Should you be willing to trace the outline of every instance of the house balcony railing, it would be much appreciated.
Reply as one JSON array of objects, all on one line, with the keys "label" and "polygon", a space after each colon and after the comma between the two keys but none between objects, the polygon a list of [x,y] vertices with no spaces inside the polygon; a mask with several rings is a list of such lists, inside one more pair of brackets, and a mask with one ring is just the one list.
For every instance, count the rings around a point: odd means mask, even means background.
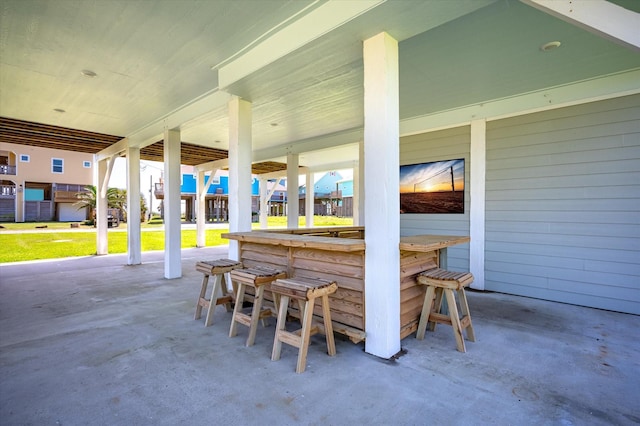
[{"label": "house balcony railing", "polygon": [[6,165],[0,165],[0,174],[5,175],[16,175],[16,166]]},{"label": "house balcony railing", "polygon": [[16,187],[12,185],[0,185],[0,198],[15,198],[16,194]]},{"label": "house balcony railing", "polygon": [[163,183],[155,183],[154,186],[154,195],[156,199],[164,199],[164,187]]}]

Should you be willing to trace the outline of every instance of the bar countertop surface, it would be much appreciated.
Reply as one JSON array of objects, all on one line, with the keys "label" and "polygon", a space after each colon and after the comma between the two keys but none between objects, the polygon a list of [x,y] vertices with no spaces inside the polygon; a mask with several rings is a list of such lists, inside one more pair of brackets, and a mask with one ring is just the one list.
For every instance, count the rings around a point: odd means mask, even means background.
[{"label": "bar countertop surface", "polygon": [[[330,246],[329,250],[346,252],[363,251],[365,247],[365,239],[343,238],[338,238],[314,235],[293,234],[287,229],[278,230],[239,232],[222,233],[222,238],[246,242],[309,248],[326,249]],[[455,245],[466,243],[470,241],[470,237],[466,236],[434,235],[416,235],[400,237],[399,249],[404,251],[425,252],[441,249]],[[311,228],[308,233],[315,232]]]}]

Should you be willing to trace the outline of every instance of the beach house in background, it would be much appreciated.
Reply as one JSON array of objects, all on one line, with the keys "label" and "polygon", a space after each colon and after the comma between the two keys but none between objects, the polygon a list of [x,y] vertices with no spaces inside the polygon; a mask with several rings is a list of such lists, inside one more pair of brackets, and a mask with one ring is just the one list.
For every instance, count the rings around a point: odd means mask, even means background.
[{"label": "beach house in background", "polygon": [[86,208],[79,209],[74,204],[77,200],[76,193],[84,191],[85,186],[93,184],[93,155],[66,150],[45,148],[0,142],[0,222],[51,221],[82,221],[88,218]]},{"label": "beach house in background", "polygon": [[[343,178],[339,171],[331,171],[324,174],[314,185],[314,214],[322,216],[329,215],[333,215],[343,217],[353,217],[353,180]],[[300,215],[306,215],[305,205],[306,193],[306,186],[302,185],[299,190],[300,198]]]},{"label": "beach house in background", "polygon": [[[314,215],[332,215],[344,217],[353,217],[353,179],[344,179],[338,170],[325,173],[314,185]],[[213,175],[213,179],[206,194],[206,222],[228,222],[228,207],[229,179],[227,173],[223,171]],[[195,221],[197,208],[196,174],[191,166],[181,166],[181,210],[184,214],[184,219],[188,221]],[[271,179],[267,181],[267,190],[271,195],[267,204],[268,216],[286,216],[288,211],[287,194],[287,180],[283,179]],[[252,184],[252,210],[256,217],[259,212],[259,180],[254,178]],[[305,215],[306,186],[302,184],[299,188],[299,215]],[[164,200],[164,183],[162,177],[159,182],[154,184],[154,195],[157,200]],[[211,176],[207,175],[204,180],[206,185]]]}]

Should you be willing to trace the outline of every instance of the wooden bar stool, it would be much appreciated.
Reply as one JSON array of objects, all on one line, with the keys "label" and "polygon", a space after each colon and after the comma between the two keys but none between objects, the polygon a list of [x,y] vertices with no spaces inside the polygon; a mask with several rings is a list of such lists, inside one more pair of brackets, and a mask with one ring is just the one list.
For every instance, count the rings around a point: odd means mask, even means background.
[{"label": "wooden bar stool", "polygon": [[[229,338],[237,335],[237,324],[239,323],[249,327],[249,334],[246,342],[246,346],[253,346],[257,330],[257,326],[259,319],[271,316],[271,310],[268,309],[262,310],[262,305],[265,286],[277,279],[286,277],[286,272],[271,268],[259,266],[249,268],[242,268],[233,270],[230,275],[232,282],[238,284],[237,293],[229,334]],[[243,303],[245,300],[245,291],[247,286],[252,287],[255,292],[251,314],[246,314],[241,312]]]},{"label": "wooden bar stool", "polygon": [[[283,343],[299,348],[296,373],[305,372],[307,355],[310,337],[319,332],[325,334],[329,356],[334,356],[336,352],[330,313],[328,295],[334,293],[337,289],[337,282],[318,279],[294,278],[292,279],[279,279],[271,285],[271,292],[280,296],[279,308],[271,360],[274,361],[279,360]],[[285,326],[290,298],[298,301],[300,309],[300,318],[302,325],[301,329],[292,332],[286,331]],[[321,297],[324,322],[324,327],[319,323],[312,321],[315,299]]]},{"label": "wooden bar stool", "polygon": [[[473,281],[473,274],[466,272],[453,272],[438,268],[434,268],[418,275],[417,282],[427,286],[425,297],[416,336],[420,340],[424,339],[427,323],[431,323],[430,330],[435,330],[436,323],[444,323],[452,326],[457,344],[457,351],[466,352],[462,329],[466,330],[467,337],[469,341],[475,342],[475,336],[464,288],[470,285]],[[440,313],[443,291],[447,301],[449,315]],[[460,319],[453,290],[457,291],[461,310],[462,316]]]},{"label": "wooden bar stool", "polygon": [[[205,326],[210,326],[213,322],[213,312],[216,305],[224,304],[228,312],[231,310],[232,297],[228,292],[225,277],[231,270],[243,267],[241,262],[228,259],[218,259],[211,261],[200,261],[196,263],[196,270],[204,274],[200,294],[196,304],[195,319],[200,319],[203,307],[207,309],[207,315],[205,321]],[[205,298],[210,275],[214,275],[214,282],[210,298]],[[223,296],[216,298],[219,290]]]}]

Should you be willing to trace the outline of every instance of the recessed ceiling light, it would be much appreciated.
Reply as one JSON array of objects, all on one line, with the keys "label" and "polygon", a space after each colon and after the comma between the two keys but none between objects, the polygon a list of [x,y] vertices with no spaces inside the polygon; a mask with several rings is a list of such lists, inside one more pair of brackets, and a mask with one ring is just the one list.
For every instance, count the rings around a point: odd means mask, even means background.
[{"label": "recessed ceiling light", "polygon": [[60,113],[64,113],[67,112],[63,109],[59,108],[55,108],[54,111]]},{"label": "recessed ceiling light", "polygon": [[93,78],[97,76],[97,75],[94,71],[85,69],[81,71],[81,73],[82,75],[89,78]]},{"label": "recessed ceiling light", "polygon": [[559,46],[560,48],[561,42],[559,41],[553,41],[543,44],[544,45],[540,46],[540,50],[544,52],[547,52],[558,48]]}]

